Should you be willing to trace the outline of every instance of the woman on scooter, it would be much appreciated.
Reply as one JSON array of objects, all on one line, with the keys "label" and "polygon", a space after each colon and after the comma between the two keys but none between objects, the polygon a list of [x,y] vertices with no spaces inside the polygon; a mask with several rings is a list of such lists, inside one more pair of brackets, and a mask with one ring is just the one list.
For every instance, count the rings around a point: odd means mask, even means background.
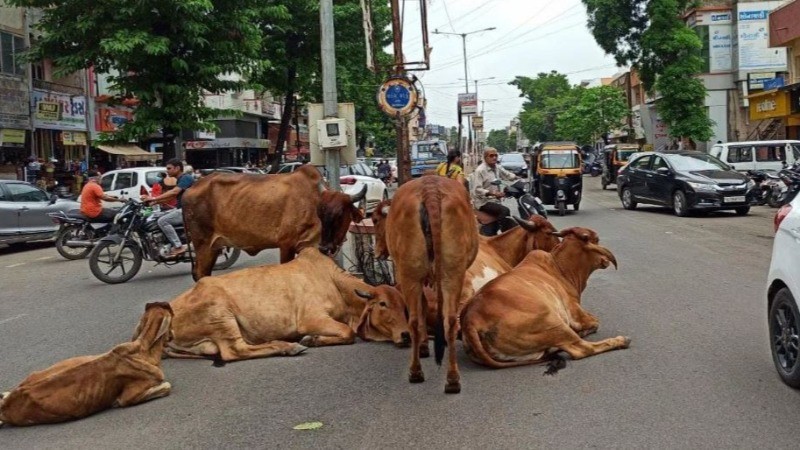
[{"label": "woman on scooter", "polygon": [[462,165],[462,156],[460,150],[452,150],[448,152],[446,161],[438,165],[436,172],[438,175],[459,181],[459,183],[464,184],[464,177]]}]

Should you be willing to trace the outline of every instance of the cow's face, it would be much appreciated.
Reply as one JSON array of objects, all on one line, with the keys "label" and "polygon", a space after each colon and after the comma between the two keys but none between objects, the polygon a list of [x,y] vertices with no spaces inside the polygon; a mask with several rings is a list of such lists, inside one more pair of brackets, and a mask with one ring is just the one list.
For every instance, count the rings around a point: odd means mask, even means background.
[{"label": "cow's face", "polygon": [[534,214],[528,221],[522,220],[518,220],[519,225],[528,232],[526,244],[526,251],[539,250],[550,252],[561,242],[556,233],[556,228],[545,218]]},{"label": "cow's face", "polygon": [[411,338],[405,313],[405,303],[401,293],[392,286],[383,285],[375,288],[369,293],[357,291],[358,295],[368,300],[356,330],[359,337],[366,341],[390,341],[399,347],[409,347]]},{"label": "cow's face", "polygon": [[322,224],[321,240],[319,246],[319,250],[326,255],[331,256],[337,252],[345,240],[351,222],[357,223],[362,221],[364,216],[360,209],[354,206],[349,195],[334,191],[326,190],[322,194],[320,203],[318,209],[318,215]]},{"label": "cow's face", "polygon": [[617,269],[617,260],[611,251],[605,247],[599,245],[599,237],[595,231],[587,228],[579,227],[574,227],[555,233],[563,238],[561,245],[572,255],[571,260],[589,264],[587,268],[590,272],[595,270],[608,268],[612,263]]},{"label": "cow's face", "polygon": [[173,314],[171,307],[168,303],[160,302],[155,302],[146,304],[145,311],[138,324],[133,336],[132,341],[139,340],[151,347],[162,339],[166,342],[170,341],[173,337],[171,325]]},{"label": "cow's face", "polygon": [[385,200],[378,204],[372,214],[372,218],[375,234],[375,256],[384,259],[389,257],[388,247],[386,241],[386,221],[391,203],[391,200]]}]

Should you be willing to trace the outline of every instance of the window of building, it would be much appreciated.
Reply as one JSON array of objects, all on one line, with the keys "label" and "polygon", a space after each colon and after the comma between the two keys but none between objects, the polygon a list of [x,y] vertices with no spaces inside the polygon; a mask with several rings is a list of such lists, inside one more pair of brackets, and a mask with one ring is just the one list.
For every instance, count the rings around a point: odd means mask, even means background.
[{"label": "window of building", "polygon": [[25,71],[25,67],[24,62],[21,57],[21,53],[25,50],[24,39],[20,37],[4,32],[0,32],[0,72],[7,74],[18,75],[24,75]]}]

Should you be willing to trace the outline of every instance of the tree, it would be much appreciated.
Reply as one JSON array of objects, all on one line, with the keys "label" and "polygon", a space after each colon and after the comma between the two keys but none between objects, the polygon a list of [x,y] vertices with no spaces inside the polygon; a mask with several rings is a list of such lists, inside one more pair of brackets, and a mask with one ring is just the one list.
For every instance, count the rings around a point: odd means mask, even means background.
[{"label": "tree", "polygon": [[513,132],[508,133],[508,136],[506,145],[506,149],[510,151],[516,151],[517,149],[516,144],[517,136],[516,131],[511,131]]},{"label": "tree", "polygon": [[575,88],[579,96],[578,101],[568,107],[566,111],[558,116],[556,123],[559,135],[571,140],[583,143],[595,142],[599,138],[605,135],[612,130],[620,127],[624,118],[630,113],[625,96],[619,89],[611,86],[600,86],[591,88]]},{"label": "tree", "polygon": [[515,86],[521,91],[520,96],[526,98],[520,117],[520,126],[525,136],[533,140],[546,141],[556,140],[560,138],[556,126],[556,119],[560,113],[564,111],[573,99],[572,93],[573,89],[566,76],[555,71],[548,73],[539,73],[535,79],[523,76],[518,76],[509,84]]},{"label": "tree", "polygon": [[[487,146],[493,147],[497,149],[500,153],[505,153],[509,151],[508,143],[509,137],[509,132],[505,129],[500,129],[498,130],[494,129],[490,130],[487,136]],[[517,147],[515,143],[514,148]]]},{"label": "tree", "polygon": [[12,6],[41,8],[44,16],[37,26],[44,34],[33,43],[29,56],[32,60],[52,59],[60,74],[71,73],[92,66],[97,72],[111,74],[109,81],[118,94],[111,103],[133,98],[138,100],[135,119],[122,127],[114,139],[122,141],[141,138],[162,130],[165,136],[176,135],[181,130],[216,129],[210,120],[218,116],[221,111],[204,106],[204,94],[240,89],[245,83],[240,79],[221,75],[240,72],[257,57],[261,39],[256,23],[258,0],[109,0],[100,2],[88,0],[6,0]]},{"label": "tree", "polygon": [[714,123],[708,118],[704,105],[706,90],[701,80],[695,76],[702,70],[702,60],[699,55],[702,45],[700,38],[681,20],[681,14],[694,4],[694,0],[583,0],[589,15],[588,26],[601,48],[614,56],[619,65],[631,64],[638,69],[645,87],[649,92],[658,91],[661,95],[657,107],[661,117],[668,124],[671,136],[692,138],[697,141],[707,141],[712,135],[711,127]]}]

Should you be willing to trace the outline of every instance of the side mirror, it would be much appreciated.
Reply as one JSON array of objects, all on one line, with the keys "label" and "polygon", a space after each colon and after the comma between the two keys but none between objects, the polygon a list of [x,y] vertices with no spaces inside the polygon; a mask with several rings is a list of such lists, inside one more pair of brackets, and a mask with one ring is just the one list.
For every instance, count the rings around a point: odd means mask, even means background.
[{"label": "side mirror", "polygon": [[656,171],[658,174],[663,175],[667,175],[671,174],[671,170],[669,168],[665,167],[659,167]]}]

